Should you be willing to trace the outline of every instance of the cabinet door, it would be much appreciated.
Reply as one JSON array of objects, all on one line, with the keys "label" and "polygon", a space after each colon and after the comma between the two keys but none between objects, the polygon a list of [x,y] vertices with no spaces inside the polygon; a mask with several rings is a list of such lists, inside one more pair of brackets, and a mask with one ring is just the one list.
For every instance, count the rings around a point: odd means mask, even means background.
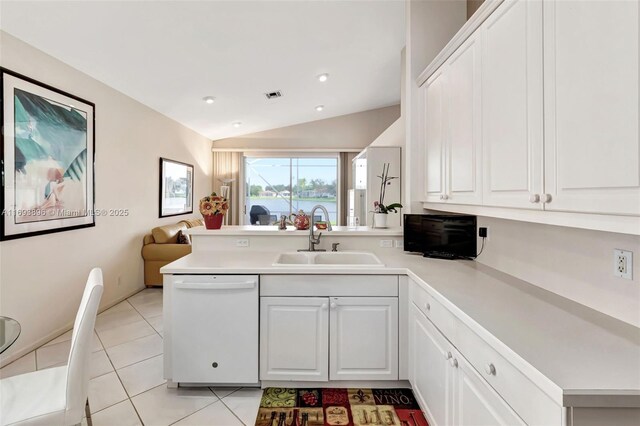
[{"label": "cabinet door", "polygon": [[505,425],[506,426],[525,425],[525,423],[498,394],[457,351],[454,356],[452,366],[455,371],[453,424],[460,425],[489,426]]},{"label": "cabinet door", "polygon": [[338,297],[330,299],[330,380],[398,380],[398,297]]},{"label": "cabinet door", "polygon": [[409,376],[411,385],[415,395],[426,414],[430,426],[441,426],[454,424],[452,419],[453,385],[453,375],[455,371],[449,364],[449,359],[452,349],[449,343],[415,305],[411,302],[410,311],[409,362]]},{"label": "cabinet door", "polygon": [[328,381],[328,321],[329,317],[328,304],[328,298],[299,297],[261,297],[260,323],[260,380],[269,380]]},{"label": "cabinet door", "polygon": [[443,70],[444,66],[430,77],[422,88],[423,93],[423,113],[424,127],[426,171],[425,195],[427,202],[439,202],[443,201],[442,197],[446,195],[445,170],[445,154],[447,125],[445,76]]},{"label": "cabinet door", "polygon": [[503,2],[484,23],[481,29],[483,40],[482,72],[483,168],[484,205],[540,209],[542,204],[536,201],[535,195],[542,192],[543,130],[542,39],[542,4],[540,0],[515,0]]},{"label": "cabinet door", "polygon": [[549,210],[632,215],[640,215],[639,52],[639,3],[635,1],[554,1],[544,3],[545,77],[545,192],[551,195],[551,200],[544,207]]},{"label": "cabinet door", "polygon": [[481,32],[477,31],[453,54],[446,64],[448,99],[448,137],[446,161],[447,177],[447,202],[459,204],[471,204],[480,205],[482,201],[482,191],[481,108],[481,48],[480,44]]}]

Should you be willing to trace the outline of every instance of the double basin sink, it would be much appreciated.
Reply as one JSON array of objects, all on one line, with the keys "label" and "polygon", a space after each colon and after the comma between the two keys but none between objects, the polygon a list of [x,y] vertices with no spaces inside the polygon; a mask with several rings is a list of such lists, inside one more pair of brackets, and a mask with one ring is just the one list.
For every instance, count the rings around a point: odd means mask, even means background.
[{"label": "double basin sink", "polygon": [[272,266],[305,266],[328,267],[385,267],[375,254],[366,252],[351,252],[287,252],[279,254]]}]

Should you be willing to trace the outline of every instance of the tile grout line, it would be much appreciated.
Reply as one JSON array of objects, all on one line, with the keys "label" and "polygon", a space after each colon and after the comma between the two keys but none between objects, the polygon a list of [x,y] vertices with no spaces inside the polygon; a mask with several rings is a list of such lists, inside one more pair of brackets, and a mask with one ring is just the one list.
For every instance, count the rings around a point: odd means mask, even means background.
[{"label": "tile grout line", "polygon": [[[221,403],[233,414],[233,416],[237,418],[240,423],[244,426],[248,426],[240,418],[229,406],[227,406],[223,400],[223,398],[220,398]],[[237,389],[228,395],[225,396],[225,398],[235,393],[244,388],[241,388]]]},{"label": "tile grout line", "polygon": [[[102,346],[106,356],[109,362],[112,366],[113,370],[127,397],[127,399],[118,402],[102,409],[96,412],[97,413],[125,401],[129,401],[130,405],[132,406],[137,417],[141,424],[144,425],[140,415],[137,410],[133,402],[116,369],[100,337],[94,329],[94,332],[98,338]],[[128,304],[133,307],[128,301],[128,299],[124,299]],[[95,413],[91,413],[92,415]]]},{"label": "tile grout line", "polygon": [[[146,316],[141,313],[134,305],[129,302],[129,303],[133,308],[143,319],[154,331],[157,334],[164,340],[162,335],[154,328],[148,320]],[[154,315],[157,316],[161,316],[164,314],[162,313],[159,315]],[[164,311],[164,304],[162,307]],[[126,299],[127,301],[128,303],[128,299]]]},{"label": "tile grout line", "polygon": [[208,390],[218,399],[195,411],[179,419],[174,422],[170,423],[169,426],[173,425],[205,409],[218,402],[218,401],[222,401],[217,395],[211,388],[207,387]]}]

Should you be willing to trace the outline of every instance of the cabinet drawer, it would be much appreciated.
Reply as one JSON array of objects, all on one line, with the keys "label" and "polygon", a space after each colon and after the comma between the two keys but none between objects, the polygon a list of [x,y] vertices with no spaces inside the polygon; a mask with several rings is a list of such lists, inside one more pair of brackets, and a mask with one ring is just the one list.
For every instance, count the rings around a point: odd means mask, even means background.
[{"label": "cabinet drawer", "polygon": [[411,281],[409,295],[410,299],[416,306],[419,310],[423,312],[448,340],[455,345],[456,335],[456,326],[457,320],[449,310],[448,310],[416,282]]},{"label": "cabinet drawer", "polygon": [[458,329],[456,345],[461,353],[489,384],[493,387],[527,424],[534,425],[560,425],[562,421],[562,409],[547,395],[515,367],[468,327],[460,323]]},{"label": "cabinet drawer", "polygon": [[398,275],[261,275],[261,296],[276,296],[283,297],[300,296],[304,297],[353,296],[377,296],[398,297]]}]

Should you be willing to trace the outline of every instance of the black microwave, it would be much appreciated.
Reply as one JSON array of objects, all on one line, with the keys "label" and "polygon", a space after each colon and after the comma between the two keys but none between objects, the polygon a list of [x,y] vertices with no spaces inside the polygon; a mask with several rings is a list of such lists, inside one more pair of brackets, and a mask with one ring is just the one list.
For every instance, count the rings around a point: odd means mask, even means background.
[{"label": "black microwave", "polygon": [[469,215],[441,215],[419,214],[404,214],[404,251],[418,252],[427,257],[431,257],[451,259],[468,259],[475,258],[477,253],[477,217]]}]

